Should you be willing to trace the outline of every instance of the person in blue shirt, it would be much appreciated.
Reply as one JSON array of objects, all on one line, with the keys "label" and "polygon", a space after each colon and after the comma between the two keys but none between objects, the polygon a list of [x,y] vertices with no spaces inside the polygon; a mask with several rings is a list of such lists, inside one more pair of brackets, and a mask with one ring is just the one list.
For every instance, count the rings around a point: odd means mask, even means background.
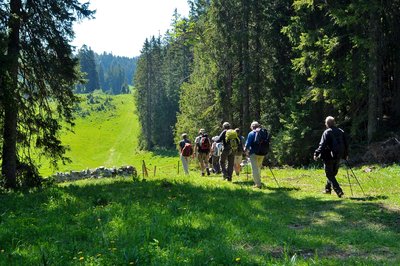
[{"label": "person in blue shirt", "polygon": [[250,159],[250,163],[251,163],[253,179],[255,184],[252,188],[257,188],[261,189],[262,186],[261,181],[261,169],[263,160],[265,156],[263,155],[257,155],[255,154],[256,150],[257,146],[256,148],[255,137],[257,132],[260,128],[260,124],[256,121],[252,122],[250,127],[252,131],[250,131],[247,137],[245,147],[246,157],[247,155]]}]

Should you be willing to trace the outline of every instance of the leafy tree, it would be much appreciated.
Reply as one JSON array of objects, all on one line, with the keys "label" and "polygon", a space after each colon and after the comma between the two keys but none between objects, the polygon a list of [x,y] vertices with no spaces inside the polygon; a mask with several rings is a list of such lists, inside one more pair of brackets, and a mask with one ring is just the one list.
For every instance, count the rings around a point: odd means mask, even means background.
[{"label": "leafy tree", "polygon": [[93,11],[88,10],[88,3],[82,4],[76,0],[30,1],[11,0],[3,2],[0,6],[1,22],[0,31],[4,41],[7,45],[5,49],[4,64],[1,64],[1,106],[3,120],[2,173],[7,188],[13,188],[17,187],[16,173],[18,164],[24,161],[34,167],[30,154],[31,147],[38,149],[41,155],[49,157],[55,165],[59,159],[65,160],[63,155],[65,148],[57,137],[60,129],[60,119],[64,119],[72,126],[72,109],[77,100],[72,91],[75,83],[79,78],[76,71],[77,61],[72,55],[72,50],[69,43],[73,37],[72,25],[76,20],[93,16]]}]

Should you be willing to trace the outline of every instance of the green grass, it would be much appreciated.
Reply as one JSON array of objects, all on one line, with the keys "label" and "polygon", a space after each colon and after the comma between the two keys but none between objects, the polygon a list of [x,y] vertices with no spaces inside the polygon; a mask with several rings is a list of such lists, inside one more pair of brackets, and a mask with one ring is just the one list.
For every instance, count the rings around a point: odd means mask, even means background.
[{"label": "green grass", "polygon": [[[195,162],[190,163],[191,173],[188,177],[178,173],[178,159],[175,152],[146,153],[137,150],[138,123],[131,95],[113,96],[111,104],[105,105],[105,96],[98,96],[99,103],[92,104],[82,103],[79,113],[83,117],[78,119],[74,134],[66,132],[62,137],[63,143],[70,145],[71,150],[68,154],[73,161],[70,165],[60,167],[60,171],[79,170],[100,166],[134,165],[140,174],[139,179],[124,178],[84,180],[26,192],[0,193],[0,265],[244,265],[400,265],[400,165],[381,168],[377,166],[367,173],[364,168],[354,169],[366,195],[363,194],[355,179],[351,179],[352,195],[344,167],[340,169],[338,179],[345,191],[345,198],[321,194],[325,181],[323,169],[299,169],[285,168],[273,170],[279,185],[273,180],[269,168],[262,171],[264,187],[261,191],[252,189],[251,176],[247,177],[246,169],[230,183],[221,180],[220,176],[201,177]],[[143,180],[141,165],[144,160],[150,175]],[[52,174],[51,168],[42,167],[42,173]]]},{"label": "green grass", "polygon": [[[177,152],[157,152],[153,153],[138,151],[138,144],[139,124],[134,102],[134,98],[132,94],[125,95],[109,96],[95,93],[95,103],[88,104],[86,95],[81,96],[83,100],[80,107],[74,127],[72,132],[65,130],[61,136],[62,143],[71,149],[65,155],[72,160],[72,163],[65,165],[60,164],[58,170],[52,169],[46,160],[42,161],[42,166],[39,172],[44,176],[48,176],[54,173],[55,171],[66,172],[73,170],[78,171],[90,168],[95,168],[100,166],[111,167],[115,166],[132,165],[141,170],[142,161],[145,160],[147,167],[154,171],[154,166],[156,166],[156,171],[168,171],[173,169],[165,169],[164,164],[170,164],[172,161],[177,162]],[[106,98],[110,99],[109,104],[105,104]],[[174,164],[174,168],[178,167]]]},{"label": "green grass", "polygon": [[231,183],[221,180],[220,176],[201,177],[199,172],[193,170],[190,176],[157,174],[140,181],[133,181],[129,178],[86,180],[64,184],[28,193],[13,193],[0,195],[0,265],[215,265],[306,265],[400,265],[400,204],[399,200],[400,166],[392,166],[385,168],[375,168],[369,175],[361,169],[356,169],[356,174],[366,194],[365,197],[353,178],[352,181],[354,197],[352,197],[344,169],[340,170],[339,179],[347,196],[342,200],[333,195],[324,195],[320,193],[324,185],[323,170],[273,169],[280,186],[276,185],[268,169],[263,170],[265,188],[261,190],[251,189],[252,181],[243,173]]}]

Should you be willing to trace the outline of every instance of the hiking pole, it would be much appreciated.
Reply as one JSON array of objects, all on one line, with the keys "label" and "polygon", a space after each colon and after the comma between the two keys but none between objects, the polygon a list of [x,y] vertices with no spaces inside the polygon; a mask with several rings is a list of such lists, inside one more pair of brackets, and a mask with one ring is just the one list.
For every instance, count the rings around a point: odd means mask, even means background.
[{"label": "hiking pole", "polygon": [[352,197],[353,195],[354,197],[352,187],[350,180],[350,177],[348,168],[346,168],[347,173],[347,177],[350,187]]},{"label": "hiking pole", "polygon": [[346,163],[348,167],[348,169],[350,169],[352,173],[353,176],[357,182],[362,191],[364,196],[366,196],[364,191],[359,181],[352,168],[351,168],[349,163],[347,159],[345,159]]},{"label": "hiking pole", "polygon": [[279,189],[280,187],[280,186],[272,170],[270,165],[268,164],[269,169],[274,179],[278,186]]}]

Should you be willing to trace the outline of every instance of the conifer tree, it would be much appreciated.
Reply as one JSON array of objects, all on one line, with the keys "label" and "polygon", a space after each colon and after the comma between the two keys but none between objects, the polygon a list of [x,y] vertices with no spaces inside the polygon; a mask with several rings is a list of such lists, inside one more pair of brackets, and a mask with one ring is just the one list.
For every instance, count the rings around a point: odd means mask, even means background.
[{"label": "conifer tree", "polygon": [[92,16],[93,12],[88,9],[88,3],[82,4],[76,0],[32,1],[10,0],[3,2],[0,6],[2,17],[1,22],[2,26],[0,30],[6,44],[4,60],[5,64],[1,64],[2,74],[0,78],[1,92],[1,106],[3,120],[2,171],[5,187],[12,188],[17,187],[16,173],[18,164],[24,161],[34,167],[29,151],[32,146],[38,149],[41,155],[49,156],[54,164],[63,157],[65,149],[58,138],[58,133],[60,129],[60,119],[64,119],[72,125],[72,108],[77,99],[73,94],[74,83],[79,79],[75,69],[78,62],[72,55],[72,49],[69,43],[73,37],[72,25],[76,21],[83,18]]}]

